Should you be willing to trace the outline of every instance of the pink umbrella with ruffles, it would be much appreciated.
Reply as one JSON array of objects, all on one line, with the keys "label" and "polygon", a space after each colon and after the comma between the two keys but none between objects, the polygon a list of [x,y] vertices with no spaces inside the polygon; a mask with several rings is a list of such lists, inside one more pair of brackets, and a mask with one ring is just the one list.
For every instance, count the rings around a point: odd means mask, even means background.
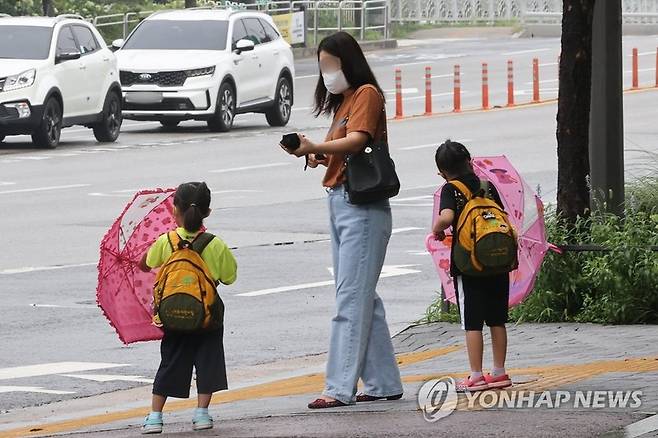
[{"label": "pink umbrella with ruffles", "polygon": [[163,332],[152,324],[153,288],[156,272],[142,272],[139,267],[142,256],[160,235],[174,229],[176,225],[173,215],[173,203],[174,189],[141,190],[126,207],[102,240],[98,268],[97,302],[104,314],[116,331],[121,341],[127,344],[140,341],[158,340],[162,338]]},{"label": "pink umbrella with ruffles", "polygon": [[[519,268],[510,273],[510,286],[509,307],[519,304],[531,293],[540,267],[547,251],[556,247],[547,242],[545,233],[544,210],[542,201],[520,176],[505,156],[479,157],[473,159],[473,168],[478,176],[493,183],[498,191],[512,223],[519,235],[518,250]],[[450,235],[442,242],[429,235],[426,240],[426,246],[432,257],[442,283],[446,298],[452,303],[456,303],[454,283],[450,275],[450,248],[452,239]],[[439,213],[441,187],[434,196],[433,224]]]}]

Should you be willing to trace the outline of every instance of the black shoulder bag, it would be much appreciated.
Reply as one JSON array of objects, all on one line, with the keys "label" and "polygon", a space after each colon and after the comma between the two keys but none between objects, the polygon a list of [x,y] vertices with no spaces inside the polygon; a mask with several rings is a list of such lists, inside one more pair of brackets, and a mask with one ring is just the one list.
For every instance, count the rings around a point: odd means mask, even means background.
[{"label": "black shoulder bag", "polygon": [[371,203],[391,198],[398,195],[400,188],[400,182],[395,169],[395,165],[389,153],[388,140],[386,129],[386,116],[385,109],[383,109],[384,127],[382,138],[378,140],[371,139],[360,152],[346,156],[346,189],[351,203],[358,205]]}]

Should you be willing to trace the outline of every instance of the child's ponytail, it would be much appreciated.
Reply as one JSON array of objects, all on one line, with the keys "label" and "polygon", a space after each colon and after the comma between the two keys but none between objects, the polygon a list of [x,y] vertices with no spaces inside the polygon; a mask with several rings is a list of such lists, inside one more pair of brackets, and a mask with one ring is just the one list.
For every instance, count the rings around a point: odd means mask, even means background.
[{"label": "child's ponytail", "polygon": [[208,216],[211,198],[211,194],[205,182],[192,182],[181,184],[177,189],[174,198],[174,204],[182,216],[183,220],[183,225],[186,230],[192,232],[197,232],[203,227],[203,219]]}]

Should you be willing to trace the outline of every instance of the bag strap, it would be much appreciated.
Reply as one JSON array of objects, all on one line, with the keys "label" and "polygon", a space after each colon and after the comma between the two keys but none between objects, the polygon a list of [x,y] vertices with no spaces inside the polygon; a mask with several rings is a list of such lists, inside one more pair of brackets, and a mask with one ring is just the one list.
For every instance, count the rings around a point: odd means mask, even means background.
[{"label": "bag strap", "polygon": [[[215,237],[213,234],[204,232],[197,235],[191,243],[190,249],[191,249],[201,255],[202,253]],[[180,236],[176,231],[171,231],[167,233],[167,235],[169,244],[172,252],[179,250],[178,244],[183,240]]]},{"label": "bag strap", "polygon": [[464,195],[467,200],[468,201],[469,201],[473,198],[473,194],[467,186],[461,182],[457,180],[452,180],[448,182],[453,185],[456,189]]},{"label": "bag strap", "polygon": [[206,248],[212,241],[215,237],[212,233],[203,232],[196,237],[192,243],[191,249],[201,255]]}]

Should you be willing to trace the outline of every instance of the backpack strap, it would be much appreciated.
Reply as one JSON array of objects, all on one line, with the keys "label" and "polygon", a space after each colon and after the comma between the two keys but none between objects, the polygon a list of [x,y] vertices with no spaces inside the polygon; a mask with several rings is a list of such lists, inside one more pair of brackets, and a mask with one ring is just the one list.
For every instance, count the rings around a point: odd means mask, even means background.
[{"label": "backpack strap", "polygon": [[167,233],[168,242],[172,251],[173,252],[174,252],[179,249],[178,248],[179,241],[182,240],[176,231],[171,231]]},{"label": "backpack strap", "polygon": [[448,182],[453,185],[456,189],[464,195],[468,202],[469,201],[473,198],[473,193],[469,190],[467,186],[461,182],[457,180],[453,180]]},{"label": "backpack strap", "polygon": [[201,255],[205,249],[212,241],[215,237],[212,233],[203,232],[198,235],[194,240],[191,245],[191,249]]}]

